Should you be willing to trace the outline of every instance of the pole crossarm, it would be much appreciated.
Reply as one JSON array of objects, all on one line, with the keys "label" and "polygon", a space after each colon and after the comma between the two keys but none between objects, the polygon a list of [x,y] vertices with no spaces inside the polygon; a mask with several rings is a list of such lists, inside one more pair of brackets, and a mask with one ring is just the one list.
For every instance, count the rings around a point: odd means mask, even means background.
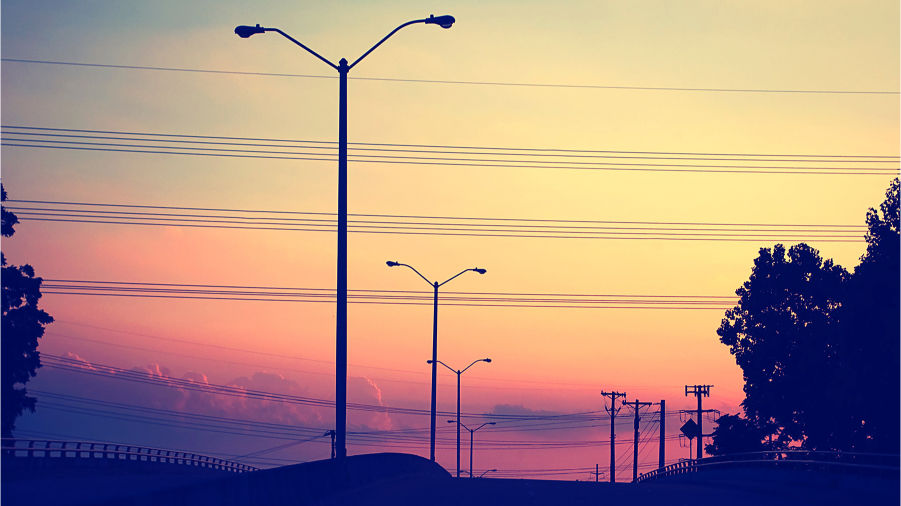
[{"label": "pole crossarm", "polygon": [[612,391],[602,391],[601,394],[604,397],[609,397],[611,401],[611,406],[609,407],[605,404],[605,409],[610,417],[610,459],[609,464],[610,468],[609,479],[611,483],[615,483],[615,418],[622,407],[616,408],[616,402],[617,398],[621,398],[625,401],[626,393],[624,392]]},{"label": "pole crossarm", "polygon": [[697,400],[697,423],[698,441],[696,449],[696,457],[699,461],[703,456],[703,440],[704,436],[703,431],[703,422],[702,417],[703,413],[711,410],[702,410],[702,398],[710,396],[710,390],[714,385],[702,384],[697,384],[695,385],[685,385],[685,396],[694,395]]}]

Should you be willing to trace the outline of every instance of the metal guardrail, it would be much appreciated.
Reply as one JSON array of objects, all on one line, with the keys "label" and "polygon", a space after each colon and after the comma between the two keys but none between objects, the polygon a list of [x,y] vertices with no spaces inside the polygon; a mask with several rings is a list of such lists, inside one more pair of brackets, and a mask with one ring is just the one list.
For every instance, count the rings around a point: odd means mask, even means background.
[{"label": "metal guardrail", "polygon": [[901,468],[899,464],[900,456],[896,454],[883,454],[852,452],[813,451],[805,450],[788,450],[786,451],[771,451],[751,452],[709,457],[698,460],[685,460],[639,475],[637,482],[641,482],[659,478],[697,472],[716,467],[760,465],[791,467],[803,469],[841,469],[850,470],[854,469],[897,474]]},{"label": "metal guardrail", "polygon": [[114,461],[126,461],[149,462],[197,467],[214,470],[239,473],[257,471],[256,467],[233,461],[187,452],[122,444],[84,441],[39,440],[3,438],[0,442],[0,450],[4,458],[29,459],[98,459]]}]

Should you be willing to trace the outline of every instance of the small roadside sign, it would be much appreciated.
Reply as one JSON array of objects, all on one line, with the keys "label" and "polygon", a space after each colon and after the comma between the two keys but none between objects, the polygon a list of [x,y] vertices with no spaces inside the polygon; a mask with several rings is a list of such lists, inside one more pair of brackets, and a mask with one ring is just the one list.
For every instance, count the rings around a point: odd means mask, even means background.
[{"label": "small roadside sign", "polygon": [[692,439],[698,436],[698,425],[690,418],[680,429],[683,434],[688,438]]}]

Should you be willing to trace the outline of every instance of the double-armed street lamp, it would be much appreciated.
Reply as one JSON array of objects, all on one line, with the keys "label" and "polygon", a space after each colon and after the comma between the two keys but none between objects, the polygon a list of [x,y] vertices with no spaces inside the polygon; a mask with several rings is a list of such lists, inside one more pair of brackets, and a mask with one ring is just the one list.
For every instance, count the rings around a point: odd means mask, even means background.
[{"label": "double-armed street lamp", "polygon": [[386,264],[389,267],[403,266],[409,268],[434,288],[433,332],[431,368],[430,434],[430,460],[435,462],[435,446],[436,424],[437,415],[436,410],[436,390],[437,368],[437,328],[438,306],[438,289],[445,284],[463,274],[470,271],[476,272],[480,274],[486,274],[486,269],[476,267],[474,268],[465,269],[452,277],[441,283],[431,281],[424,276],[412,266],[394,261],[387,261]]},{"label": "double-armed street lamp", "polygon": [[347,371],[347,77],[350,70],[386,40],[402,28],[417,23],[432,24],[448,29],[456,22],[453,16],[446,15],[438,16],[431,15],[427,18],[414,20],[401,24],[349,65],[344,57],[336,65],[278,28],[242,25],[235,28],[235,32],[241,39],[267,32],[276,32],[305,50],[337,71],[339,75],[338,189],[338,204],[337,279],[336,296],[337,302],[336,325],[336,434],[337,458],[342,459],[346,456],[346,393]]},{"label": "double-armed street lamp", "polygon": [[[461,423],[459,423],[461,415],[461,403],[460,399],[461,385],[461,374],[477,363],[482,362],[491,363],[491,358],[485,358],[474,361],[464,369],[460,370],[456,370],[441,361],[435,361],[445,367],[457,375],[457,438],[457,451],[456,455],[457,459],[456,463],[457,469],[457,477],[460,478],[460,429]],[[427,363],[432,364],[433,360],[428,360]]]},{"label": "double-armed street lamp", "polygon": [[[471,429],[461,422],[460,423],[459,418],[456,420],[448,420],[448,423],[458,423],[458,426],[462,425],[464,428],[470,432],[470,465],[469,470],[470,478],[474,478],[473,473],[473,447],[474,433],[484,427],[488,425],[495,425],[497,422],[486,422],[475,428]],[[459,478],[459,472],[458,475]]]}]

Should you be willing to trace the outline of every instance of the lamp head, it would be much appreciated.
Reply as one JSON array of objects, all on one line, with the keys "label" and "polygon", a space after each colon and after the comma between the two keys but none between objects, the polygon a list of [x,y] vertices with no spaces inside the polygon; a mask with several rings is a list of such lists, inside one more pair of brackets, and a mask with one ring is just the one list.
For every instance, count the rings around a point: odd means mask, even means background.
[{"label": "lamp head", "polygon": [[448,29],[454,24],[455,20],[454,16],[446,15],[438,16],[430,15],[425,21],[426,24],[435,24],[443,28]]},{"label": "lamp head", "polygon": [[496,422],[489,422],[486,424],[491,425],[496,425]]},{"label": "lamp head", "polygon": [[477,268],[470,269],[480,274],[484,274],[488,271],[487,270],[483,268],[479,268],[475,267]]},{"label": "lamp head", "polygon": [[453,419],[455,420],[448,420],[447,423],[457,423],[457,420]]},{"label": "lamp head", "polygon": [[386,265],[390,267],[398,266],[399,264],[398,262],[394,261],[388,261],[387,260]]},{"label": "lamp head", "polygon": [[244,38],[248,38],[252,35],[260,33],[264,33],[265,29],[258,24],[255,26],[241,25],[236,27],[234,31],[239,37]]},{"label": "lamp head", "polygon": [[427,364],[431,364],[434,362],[430,359],[428,359],[427,362]]},{"label": "lamp head", "polygon": [[486,358],[481,360],[487,363],[491,363],[492,361],[492,359],[490,358]]}]

